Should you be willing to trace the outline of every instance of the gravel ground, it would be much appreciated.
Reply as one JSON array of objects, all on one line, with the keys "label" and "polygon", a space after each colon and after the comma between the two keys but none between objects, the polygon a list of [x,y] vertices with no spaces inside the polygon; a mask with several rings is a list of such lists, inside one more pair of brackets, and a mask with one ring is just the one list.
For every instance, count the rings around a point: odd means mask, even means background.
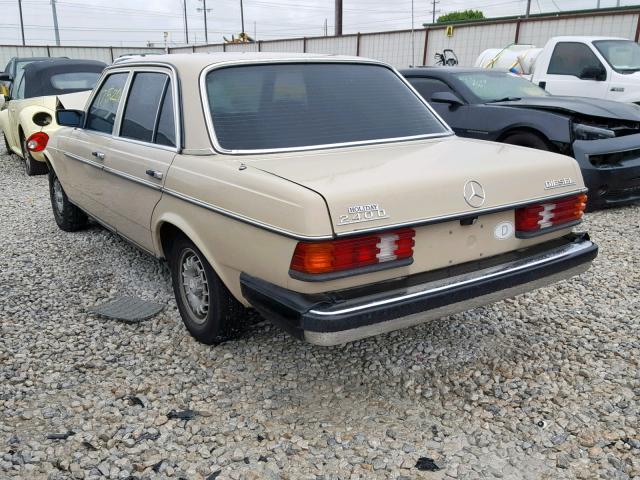
[{"label": "gravel ground", "polygon": [[[583,276],[518,298],[432,322],[424,326],[332,348],[315,347],[292,339],[265,322],[254,324],[242,339],[211,348],[197,343],[188,335],[178,315],[166,266],[97,226],[71,235],[57,229],[50,210],[46,177],[26,178],[19,158],[0,153],[0,478],[46,478],[325,479],[372,478],[413,479],[474,478],[545,479],[591,478],[640,479],[639,362],[640,206],[590,214],[585,224],[602,249],[594,267]],[[97,318],[86,311],[118,294],[136,295],[168,305],[154,319],[133,325]],[[171,410],[189,418],[171,418]]]}]

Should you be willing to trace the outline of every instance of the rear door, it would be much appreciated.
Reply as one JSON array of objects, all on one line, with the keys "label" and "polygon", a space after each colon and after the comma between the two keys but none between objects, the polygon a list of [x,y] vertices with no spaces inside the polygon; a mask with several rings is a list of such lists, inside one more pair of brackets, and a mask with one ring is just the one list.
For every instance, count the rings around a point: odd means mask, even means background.
[{"label": "rear door", "polygon": [[160,198],[167,171],[177,152],[178,138],[177,121],[176,82],[170,69],[141,67],[133,69],[123,109],[115,133],[104,158],[104,171],[108,176],[107,193],[109,200],[110,216],[118,233],[147,250],[153,251],[153,242],[150,228],[152,212]]},{"label": "rear door", "polygon": [[112,228],[113,219],[110,215],[109,203],[110,199],[106,176],[102,170],[115,127],[116,120],[129,75],[129,71],[119,71],[104,76],[91,101],[84,128],[75,128],[66,136],[60,136],[59,147],[64,160],[57,168],[58,176],[71,199],[95,218]]}]

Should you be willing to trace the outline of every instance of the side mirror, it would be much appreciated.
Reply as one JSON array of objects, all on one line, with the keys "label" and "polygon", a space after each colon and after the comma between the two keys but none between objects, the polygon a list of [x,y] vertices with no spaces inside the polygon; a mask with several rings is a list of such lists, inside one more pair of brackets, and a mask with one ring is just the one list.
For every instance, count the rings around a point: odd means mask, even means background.
[{"label": "side mirror", "polygon": [[10,74],[6,72],[0,72],[0,81],[3,81],[10,82],[13,80]]},{"label": "side mirror", "polygon": [[73,127],[82,127],[84,120],[84,112],[79,110],[57,110],[56,113],[56,121],[60,126]]},{"label": "side mirror", "polygon": [[445,103],[450,105],[450,107],[458,107],[464,104],[462,100],[458,96],[451,92],[445,91],[441,92],[437,92],[433,93],[431,97],[430,102],[439,103]]},{"label": "side mirror", "polygon": [[581,72],[579,76],[580,79],[585,80],[606,81],[606,70],[601,67],[585,67]]}]

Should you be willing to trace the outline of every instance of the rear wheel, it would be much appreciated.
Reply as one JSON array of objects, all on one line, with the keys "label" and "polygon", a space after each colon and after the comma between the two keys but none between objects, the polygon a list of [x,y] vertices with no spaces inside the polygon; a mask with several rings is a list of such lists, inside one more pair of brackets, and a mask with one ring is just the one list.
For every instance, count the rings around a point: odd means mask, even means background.
[{"label": "rear wheel", "polygon": [[46,163],[38,161],[33,159],[27,147],[27,141],[23,136],[21,139],[23,157],[25,161],[25,171],[28,176],[32,176],[45,174],[49,171]]},{"label": "rear wheel", "polygon": [[87,217],[84,212],[70,202],[61,184],[54,171],[50,169],[49,176],[49,185],[52,208],[55,220],[60,229],[69,232],[77,231],[85,227],[87,223]]},{"label": "rear wheel", "polygon": [[174,292],[179,311],[187,329],[196,340],[206,344],[217,344],[239,335],[243,329],[245,316],[244,308],[231,294],[216,274],[204,256],[194,244],[184,236],[178,236],[174,241],[169,254],[169,264],[171,272]]},{"label": "rear wheel", "polygon": [[533,133],[525,132],[519,132],[508,135],[503,141],[503,143],[522,146],[535,149],[549,151],[553,149],[551,147],[545,139],[538,135]]}]

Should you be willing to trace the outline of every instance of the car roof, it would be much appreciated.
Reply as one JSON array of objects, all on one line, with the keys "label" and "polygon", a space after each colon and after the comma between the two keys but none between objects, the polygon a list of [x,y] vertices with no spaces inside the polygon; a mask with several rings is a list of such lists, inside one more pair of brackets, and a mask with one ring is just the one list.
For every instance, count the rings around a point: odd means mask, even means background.
[{"label": "car roof", "polygon": [[475,67],[427,66],[423,66],[419,67],[407,68],[399,70],[404,76],[420,76],[422,75],[427,76],[457,73],[463,73],[486,72],[498,74],[508,73],[502,70],[494,70]]},{"label": "car roof", "polygon": [[557,36],[552,38],[552,40],[557,41],[572,41],[589,42],[603,40],[624,40],[631,41],[630,39],[621,37],[601,36],[582,36],[576,35],[570,36]]},{"label": "car roof", "polygon": [[70,68],[86,66],[98,68],[100,66],[103,70],[106,65],[106,63],[94,60],[70,59],[65,59],[60,58],[56,59],[51,59],[34,62],[24,67],[25,75],[38,75],[45,74],[52,71],[63,70],[66,68]]},{"label": "car roof", "polygon": [[198,53],[176,54],[166,54],[147,56],[135,56],[121,60],[114,64],[111,68],[121,68],[131,64],[143,64],[147,63],[152,64],[168,64],[179,70],[188,69],[201,70],[208,66],[218,64],[229,62],[281,61],[290,60],[308,61],[321,60],[351,61],[361,63],[369,60],[361,57],[326,54],[294,53],[250,52],[221,52],[217,53]]},{"label": "car roof", "polygon": [[55,59],[30,63],[24,68],[25,98],[31,98],[40,96],[57,95],[64,93],[71,93],[71,89],[59,90],[51,83],[51,77],[56,74],[61,73],[90,72],[101,73],[107,65],[103,62],[91,60],[80,60]]}]

